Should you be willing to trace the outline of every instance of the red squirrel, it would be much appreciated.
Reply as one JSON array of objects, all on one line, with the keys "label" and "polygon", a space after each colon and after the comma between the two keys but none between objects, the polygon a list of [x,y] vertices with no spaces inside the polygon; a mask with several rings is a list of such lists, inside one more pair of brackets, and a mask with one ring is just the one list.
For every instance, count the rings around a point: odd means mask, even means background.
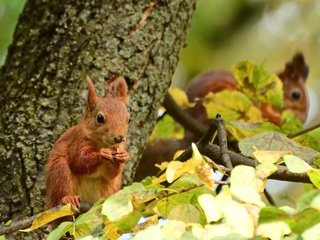
[{"label": "red squirrel", "polygon": [[[277,109],[273,106],[269,104],[262,104],[260,107],[263,117],[276,125],[280,125],[281,121],[281,111],[286,110],[291,110],[303,123],[306,119],[308,111],[308,100],[305,85],[309,70],[301,53],[297,53],[290,62],[286,63],[285,68],[282,72],[278,73],[279,78],[282,80],[284,93],[284,101],[285,105],[283,109]],[[197,98],[203,98],[210,92],[215,93],[224,90],[238,90],[238,86],[231,72],[224,70],[213,70],[204,73],[198,76],[191,81],[186,91],[190,101],[193,101]],[[209,123],[203,106],[199,102],[193,109],[189,110],[189,113],[203,123]]]},{"label": "red squirrel", "polygon": [[[305,62],[303,55],[300,53],[296,53],[290,62],[286,63],[285,69],[277,74],[282,81],[284,93],[284,109],[275,109],[271,104],[262,104],[260,107],[263,117],[275,124],[280,126],[281,118],[281,111],[288,110],[294,112],[297,117],[304,122],[306,119],[308,111],[308,102],[305,84],[308,74],[308,67]],[[170,161],[177,150],[185,148],[190,145],[190,142],[199,140],[192,132],[186,129],[185,138],[181,140],[173,139],[157,139],[149,143],[143,155],[135,175],[135,180],[141,180],[147,175],[156,174],[159,170],[154,166],[157,162],[159,164],[164,161]],[[190,101],[194,101],[197,97],[200,99],[204,97],[210,92],[216,93],[225,90],[239,90],[235,79],[230,71],[222,70],[212,70],[201,74],[191,81],[186,91]],[[193,117],[204,124],[209,125],[210,121],[207,117],[205,109],[199,101],[194,108],[187,110],[188,113]]]},{"label": "red squirrel", "polygon": [[80,205],[80,199],[86,202],[93,203],[102,197],[107,197],[118,191],[121,185],[122,173],[125,162],[129,159],[129,155],[126,149],[125,138],[127,131],[129,118],[129,114],[126,107],[127,93],[127,86],[125,81],[122,77],[107,79],[105,86],[105,96],[102,98],[97,96],[91,79],[87,76],[88,92],[87,103],[83,117],[80,122],[63,133],[55,143],[48,157],[45,174],[46,184],[46,202],[48,209],[59,204],[65,204],[70,203],[79,209]]}]

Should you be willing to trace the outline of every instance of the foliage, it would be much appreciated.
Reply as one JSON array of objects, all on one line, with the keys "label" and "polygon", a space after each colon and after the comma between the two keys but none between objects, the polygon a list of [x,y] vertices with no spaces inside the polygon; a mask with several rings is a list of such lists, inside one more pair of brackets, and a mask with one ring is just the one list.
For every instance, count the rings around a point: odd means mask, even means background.
[{"label": "foliage", "polygon": [[[239,84],[242,84],[242,92],[222,92],[206,96],[203,102],[209,116],[216,114],[211,108],[218,108],[221,115],[226,117],[226,125],[231,137],[238,141],[241,153],[256,162],[255,167],[242,165],[235,166],[229,174],[230,180],[225,183],[221,192],[216,193],[215,189],[218,182],[216,172],[226,174],[225,169],[200,153],[196,144],[191,144],[193,154],[191,158],[184,162],[174,160],[158,165],[162,174],[158,177],[150,176],[140,182],[133,183],[107,199],[99,201],[87,212],[81,215],[74,220],[61,223],[56,229],[49,234],[48,239],[58,239],[68,232],[77,239],[239,239],[316,239],[320,234],[320,178],[319,159],[319,152],[309,147],[319,143],[319,138],[306,138],[295,141],[285,136],[291,129],[299,130],[302,126],[301,122],[291,114],[283,113],[283,124],[279,127],[265,121],[262,117],[261,110],[256,106],[259,102],[282,106],[282,90],[278,85],[278,78],[266,72],[262,66],[256,66],[248,61],[234,66],[234,71],[238,76]],[[308,175],[312,185],[311,191],[306,192],[296,203],[296,207],[282,206],[269,206],[262,197],[268,178],[281,167],[286,166],[290,172],[299,174],[304,173]],[[173,127],[174,121],[168,117],[158,127],[158,132],[163,132],[171,126],[171,134],[176,134]],[[191,106],[183,92],[174,89],[178,97],[177,102],[186,107]],[[55,213],[51,213],[41,220],[42,224],[34,226],[27,230],[32,230],[54,219]],[[259,98],[264,88],[271,88],[273,93]]]}]

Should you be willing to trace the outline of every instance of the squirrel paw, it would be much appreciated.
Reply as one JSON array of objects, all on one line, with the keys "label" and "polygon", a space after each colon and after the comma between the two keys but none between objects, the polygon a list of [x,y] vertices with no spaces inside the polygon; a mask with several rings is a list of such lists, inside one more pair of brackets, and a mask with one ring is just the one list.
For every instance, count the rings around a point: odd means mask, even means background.
[{"label": "squirrel paw", "polygon": [[101,148],[100,151],[100,156],[108,160],[112,160],[113,158],[112,154],[112,150],[108,148]]},{"label": "squirrel paw", "polygon": [[112,154],[113,158],[114,161],[119,163],[123,163],[129,160],[129,156],[128,152],[124,151],[123,152],[115,153]]},{"label": "squirrel paw", "polygon": [[69,203],[77,210],[75,211],[79,211],[80,207],[80,197],[78,196],[66,196],[62,198],[60,202],[61,202],[61,204],[65,205]]}]

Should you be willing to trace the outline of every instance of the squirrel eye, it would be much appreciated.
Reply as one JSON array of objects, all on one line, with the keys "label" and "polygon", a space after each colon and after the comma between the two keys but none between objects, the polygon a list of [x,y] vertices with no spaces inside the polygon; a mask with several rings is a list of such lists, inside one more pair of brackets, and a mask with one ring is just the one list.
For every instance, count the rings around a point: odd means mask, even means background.
[{"label": "squirrel eye", "polygon": [[105,121],[105,119],[103,115],[102,114],[98,114],[96,120],[97,118],[97,122],[100,123],[104,123]]},{"label": "squirrel eye", "polygon": [[294,91],[291,93],[291,97],[295,100],[299,100],[301,95],[300,92],[296,91]]}]

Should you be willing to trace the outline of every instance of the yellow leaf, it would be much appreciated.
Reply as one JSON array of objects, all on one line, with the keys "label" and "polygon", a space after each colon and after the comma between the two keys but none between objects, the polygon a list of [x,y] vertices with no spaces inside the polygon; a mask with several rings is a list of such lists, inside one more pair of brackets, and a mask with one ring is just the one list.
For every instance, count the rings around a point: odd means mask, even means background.
[{"label": "yellow leaf", "polygon": [[150,216],[147,220],[135,226],[132,231],[135,233],[139,232],[139,231],[143,230],[152,225],[156,225],[158,222],[159,217],[158,214],[153,214],[155,215]]},{"label": "yellow leaf", "polygon": [[257,150],[253,152],[254,157],[256,158],[258,162],[263,163],[278,163],[283,156],[291,154],[291,151],[286,150],[282,151],[261,150],[260,150]]},{"label": "yellow leaf", "polygon": [[155,166],[161,170],[161,171],[166,169],[169,163],[170,162],[163,162],[160,164],[155,164]]},{"label": "yellow leaf", "polygon": [[108,238],[106,239],[114,240],[119,239],[121,235],[121,231],[116,225],[116,224],[110,222],[106,224],[105,225],[103,232],[104,230],[104,236]]},{"label": "yellow leaf", "polygon": [[186,224],[183,222],[181,221],[171,220],[161,228],[162,231],[164,239],[181,239],[182,234],[186,231]]},{"label": "yellow leaf", "polygon": [[256,181],[258,192],[261,193],[264,191],[268,177],[276,171],[277,171],[278,167],[274,164],[270,163],[261,163],[263,164],[259,164],[256,168]]},{"label": "yellow leaf", "polygon": [[49,210],[39,214],[38,215],[34,221],[32,223],[31,227],[28,228],[23,230],[19,230],[22,232],[29,232],[39,228],[42,226],[47,224],[55,220],[66,216],[70,216],[74,215],[71,204],[67,204],[57,210]]},{"label": "yellow leaf", "polygon": [[253,237],[254,233],[254,226],[255,226],[253,217],[250,215],[245,206],[233,200],[229,200],[231,201],[226,201],[223,205],[223,213],[225,221],[225,222],[232,230],[232,232],[238,233],[244,236],[249,238]]},{"label": "yellow leaf", "polygon": [[212,169],[210,167],[206,162],[204,165],[197,168],[197,173],[200,178],[206,186],[211,187],[213,186],[214,181],[214,177]]},{"label": "yellow leaf", "polygon": [[291,230],[289,226],[284,222],[278,221],[280,222],[276,222],[264,223],[259,225],[256,230],[257,235],[261,235],[263,237],[268,238],[272,240],[279,240],[283,238],[283,236],[291,233]]},{"label": "yellow leaf", "polygon": [[169,92],[172,97],[179,106],[183,108],[191,108],[195,106],[195,103],[190,102],[186,94],[183,90],[179,89],[180,88],[171,87],[170,89],[169,87]]},{"label": "yellow leaf", "polygon": [[217,197],[215,197],[210,194],[203,194],[198,197],[198,201],[205,214],[207,222],[208,223],[212,222],[216,222],[220,220],[223,216],[222,208],[222,204]]},{"label": "yellow leaf", "polygon": [[255,204],[259,206],[263,206],[265,205],[262,201],[257,188],[256,177],[256,173],[254,168],[249,166],[239,165],[234,168],[231,173],[230,182],[230,190],[233,196],[237,197],[240,200],[246,203],[250,203]]},{"label": "yellow leaf", "polygon": [[182,167],[184,164],[182,162],[176,161],[172,161],[168,164],[166,172],[166,176],[168,183],[171,183],[183,173],[181,170],[183,170]]}]

